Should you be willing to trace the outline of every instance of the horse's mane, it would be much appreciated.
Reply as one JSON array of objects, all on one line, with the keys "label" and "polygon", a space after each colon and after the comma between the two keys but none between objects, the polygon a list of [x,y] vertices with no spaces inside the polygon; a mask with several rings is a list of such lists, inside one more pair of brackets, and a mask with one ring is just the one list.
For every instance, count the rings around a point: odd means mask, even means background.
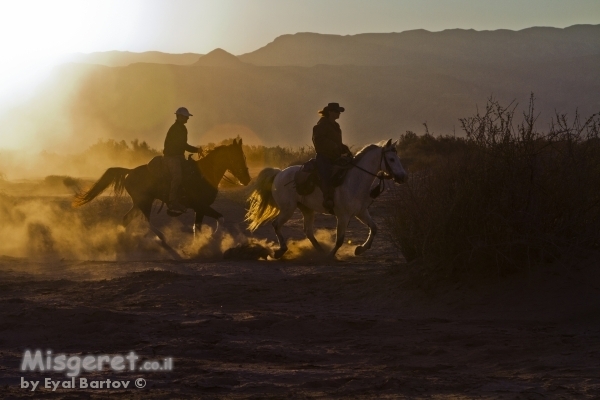
[{"label": "horse's mane", "polygon": [[377,144],[370,144],[366,145],[356,153],[355,158],[355,159],[357,162],[368,152],[373,149],[381,146]]},{"label": "horse's mane", "polygon": [[224,149],[230,145],[220,145],[211,149],[206,151],[206,152],[202,158],[203,159],[207,157],[213,153],[217,153],[219,151]]}]

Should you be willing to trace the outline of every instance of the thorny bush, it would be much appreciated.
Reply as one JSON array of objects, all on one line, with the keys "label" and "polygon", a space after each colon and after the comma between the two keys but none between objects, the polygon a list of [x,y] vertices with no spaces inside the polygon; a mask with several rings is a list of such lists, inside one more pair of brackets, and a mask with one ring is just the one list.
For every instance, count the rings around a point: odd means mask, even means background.
[{"label": "thorny bush", "polygon": [[583,121],[577,113],[571,123],[566,115],[555,115],[545,133],[536,129],[536,118],[533,94],[522,121],[516,125],[514,119],[516,104],[505,108],[493,99],[489,100],[484,113],[460,120],[466,137],[434,137],[429,134],[419,137],[411,133],[402,136],[399,145],[402,154],[409,154],[409,167],[413,165],[408,183],[396,192],[394,213],[389,225],[394,239],[409,262],[416,260],[430,271],[447,276],[490,272],[501,275],[598,248],[600,241],[600,121],[598,113]]}]

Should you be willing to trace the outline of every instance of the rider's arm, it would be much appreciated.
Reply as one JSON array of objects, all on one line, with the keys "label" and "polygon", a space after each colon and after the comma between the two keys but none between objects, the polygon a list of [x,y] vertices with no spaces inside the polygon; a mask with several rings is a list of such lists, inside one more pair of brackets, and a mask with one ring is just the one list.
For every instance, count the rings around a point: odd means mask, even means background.
[{"label": "rider's arm", "polygon": [[191,153],[197,153],[199,152],[201,148],[199,147],[192,146],[186,143],[185,146],[185,150]]}]

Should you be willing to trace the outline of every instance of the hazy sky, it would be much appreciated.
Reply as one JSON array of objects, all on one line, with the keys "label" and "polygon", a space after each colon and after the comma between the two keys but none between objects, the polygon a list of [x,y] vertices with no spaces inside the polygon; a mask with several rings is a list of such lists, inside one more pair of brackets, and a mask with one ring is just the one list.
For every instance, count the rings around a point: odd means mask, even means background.
[{"label": "hazy sky", "polygon": [[281,35],[302,32],[313,32],[335,34],[353,34],[369,32],[398,32],[415,29],[437,31],[453,28],[484,30],[505,29],[517,30],[533,26],[565,27],[576,24],[600,24],[600,0],[242,0],[0,0],[0,50],[3,58],[0,64],[0,114],[25,99],[50,71],[50,67],[60,62],[61,58],[70,53],[118,50],[139,52],[153,50],[175,53],[191,52],[206,53],[218,47],[238,55],[258,49]]},{"label": "hazy sky", "polygon": [[45,53],[86,52],[113,50],[183,52],[205,53],[219,46],[235,54],[253,51],[285,33],[310,32],[341,34],[352,34],[368,32],[397,32],[419,28],[435,31],[452,28],[468,28],[483,30],[504,28],[516,30],[534,26],[566,27],[575,24],[600,24],[600,0],[330,0],[104,0],[88,0],[66,1],[61,0],[15,1],[1,0],[0,5],[0,38],[2,46],[16,52],[35,50]]},{"label": "hazy sky", "polygon": [[0,48],[3,60],[0,64],[0,88],[17,87],[42,76],[48,65],[59,61],[61,56],[68,53],[125,50],[137,52],[152,50],[176,53],[191,52],[206,53],[218,47],[235,54],[243,54],[264,46],[282,33],[311,32],[338,34],[353,34],[369,32],[398,32],[419,28],[436,31],[452,28],[470,28],[478,30],[490,30],[503,28],[516,30],[534,26],[566,27],[575,24],[600,24],[600,0],[333,0],[63,0],[0,0]]}]

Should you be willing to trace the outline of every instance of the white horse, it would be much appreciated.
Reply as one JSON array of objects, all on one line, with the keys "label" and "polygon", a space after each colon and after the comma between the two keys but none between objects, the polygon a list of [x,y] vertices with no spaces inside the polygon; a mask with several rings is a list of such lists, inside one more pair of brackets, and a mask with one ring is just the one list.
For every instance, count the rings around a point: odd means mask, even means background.
[{"label": "white horse", "polygon": [[[375,179],[391,178],[398,183],[404,182],[407,176],[396,151],[396,144],[390,140],[384,145],[370,144],[357,153],[352,162],[353,166],[348,172],[342,185],[336,188],[334,194],[334,212],[337,219],[337,230],[336,243],[328,256],[333,257],[344,242],[344,235],[350,219],[354,216],[371,229],[367,241],[355,248],[355,254],[359,255],[370,248],[377,231],[377,227],[367,209],[373,201],[370,192]],[[293,183],[294,175],[302,167],[297,165],[282,170],[273,168],[263,169],[258,176],[255,189],[249,198],[250,206],[246,216],[251,231],[257,229],[262,223],[272,220],[280,247],[274,254],[274,258],[280,258],[287,250],[286,240],[281,233],[281,228],[292,216],[297,207],[301,210],[304,220],[304,232],[315,248],[322,251],[321,247],[315,238],[313,230],[314,212],[328,213],[322,205],[323,199],[322,191],[318,188],[310,195],[302,196],[297,193]]]}]

